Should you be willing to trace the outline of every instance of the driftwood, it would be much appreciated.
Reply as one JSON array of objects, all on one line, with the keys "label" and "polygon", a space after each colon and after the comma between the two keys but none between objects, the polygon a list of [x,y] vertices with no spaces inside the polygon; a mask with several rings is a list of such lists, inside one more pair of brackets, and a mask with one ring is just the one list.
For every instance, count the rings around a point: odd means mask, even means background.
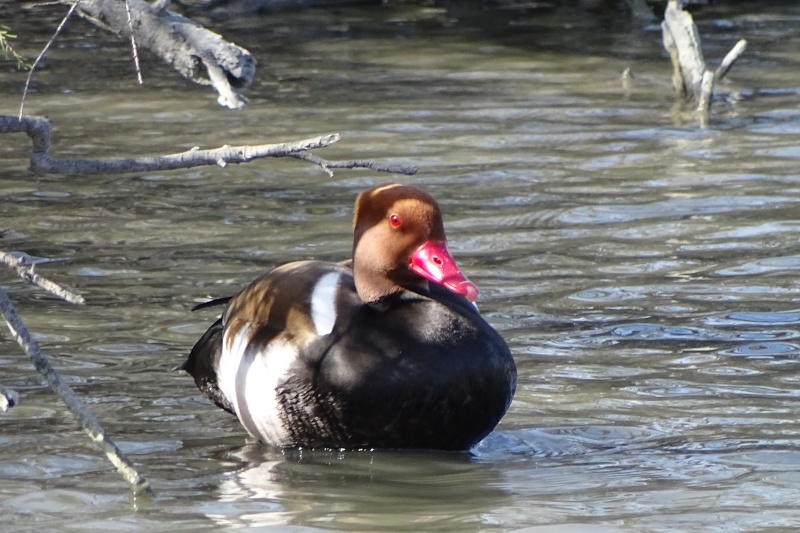
[{"label": "driftwood", "polygon": [[148,49],[194,83],[213,86],[219,95],[218,102],[225,107],[239,109],[245,106],[247,101],[243,94],[255,76],[256,62],[247,50],[224,40],[220,35],[210,31],[193,21],[168,10],[170,2],[162,0],[149,4],[143,0],[58,0],[62,3],[77,7],[77,13],[95,25],[132,40],[135,52],[137,45]]},{"label": "driftwood", "polygon": [[741,39],[725,57],[719,67],[715,71],[708,68],[703,57],[700,38],[691,14],[683,9],[683,0],[669,0],[662,24],[662,33],[663,45],[670,55],[673,67],[673,88],[678,96],[688,101],[696,103],[701,125],[708,125],[710,107],[715,84],[727,74],[733,64],[746,49],[746,40]]},{"label": "driftwood", "polygon": [[[0,312],[5,320],[13,337],[31,359],[38,372],[44,376],[49,386],[62,400],[92,440],[103,451],[129,484],[134,494],[151,493],[150,484],[136,469],[131,462],[106,433],[104,429],[85,403],[63,379],[53,367],[25,326],[5,291],[0,287]],[[23,260],[0,251],[0,261],[15,269],[22,278],[33,282],[54,294],[76,303],[82,303],[84,299],[72,291],[44,278],[35,272],[32,265],[25,265]],[[3,411],[16,405],[19,397],[18,393],[0,385],[0,407]]]},{"label": "driftwood", "polygon": [[181,153],[133,158],[116,158],[97,160],[75,160],[55,159],[48,154],[52,133],[52,124],[47,118],[35,116],[19,117],[0,115],[0,133],[26,133],[33,143],[29,168],[36,173],[63,174],[100,174],[161,171],[197,167],[195,166],[236,164],[269,157],[294,157],[308,161],[319,166],[329,173],[331,168],[366,168],[390,173],[413,174],[417,171],[415,167],[403,165],[383,165],[370,161],[328,161],[307,152],[311,149],[324,147],[339,141],[340,135],[336,133],[290,142],[249,146],[225,146],[210,150],[193,149]]}]

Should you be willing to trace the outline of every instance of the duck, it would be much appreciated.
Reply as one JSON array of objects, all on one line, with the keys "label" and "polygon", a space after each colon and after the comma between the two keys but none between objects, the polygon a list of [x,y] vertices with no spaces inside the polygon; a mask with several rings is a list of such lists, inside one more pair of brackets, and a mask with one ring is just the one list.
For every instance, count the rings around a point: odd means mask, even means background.
[{"label": "duck", "polygon": [[192,376],[198,388],[217,406],[237,416],[243,427],[253,438],[278,448],[357,450],[373,449],[409,449],[467,451],[493,431],[510,406],[516,388],[517,374],[514,359],[504,339],[480,314],[475,304],[479,290],[461,271],[447,248],[442,212],[434,197],[419,187],[395,183],[376,186],[361,193],[355,201],[352,259],[339,263],[303,260],[281,265],[257,278],[236,295],[200,304],[196,308],[225,305],[224,312],[197,342],[180,368]]}]

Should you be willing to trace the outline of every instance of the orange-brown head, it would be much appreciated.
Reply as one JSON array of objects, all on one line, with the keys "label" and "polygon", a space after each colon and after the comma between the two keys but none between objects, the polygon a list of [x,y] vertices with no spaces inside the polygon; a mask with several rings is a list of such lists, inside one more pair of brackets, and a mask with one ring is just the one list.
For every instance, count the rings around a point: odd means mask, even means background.
[{"label": "orange-brown head", "polygon": [[362,300],[370,302],[406,288],[426,288],[429,281],[440,284],[471,301],[476,299],[479,290],[460,271],[446,247],[446,237],[440,208],[433,197],[419,188],[398,184],[387,184],[362,192],[356,200],[354,222],[353,271],[357,290]]}]

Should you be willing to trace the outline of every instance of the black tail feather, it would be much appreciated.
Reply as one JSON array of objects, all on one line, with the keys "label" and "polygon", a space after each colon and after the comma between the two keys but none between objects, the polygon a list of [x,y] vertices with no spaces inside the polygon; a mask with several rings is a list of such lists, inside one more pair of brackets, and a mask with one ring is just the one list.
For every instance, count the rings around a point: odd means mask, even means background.
[{"label": "black tail feather", "polygon": [[186,361],[175,369],[184,370],[193,377],[198,388],[217,406],[235,415],[233,407],[218,387],[216,369],[222,351],[223,333],[224,328],[222,323],[222,319],[218,319],[198,341],[192,349]]},{"label": "black tail feather", "polygon": [[192,307],[191,311],[195,311],[206,308],[211,307],[223,305],[227,304],[233,297],[227,296],[229,297],[222,297],[210,300],[210,301],[203,302]]}]

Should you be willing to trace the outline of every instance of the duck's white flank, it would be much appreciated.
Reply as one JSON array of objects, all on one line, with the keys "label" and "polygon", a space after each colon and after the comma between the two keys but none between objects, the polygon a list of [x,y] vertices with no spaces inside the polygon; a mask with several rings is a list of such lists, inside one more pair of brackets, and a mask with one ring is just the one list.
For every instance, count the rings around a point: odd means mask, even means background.
[{"label": "duck's white flank", "polygon": [[245,376],[245,398],[248,408],[250,419],[245,425],[252,434],[263,441],[279,446],[286,445],[289,441],[287,432],[279,416],[281,409],[278,402],[277,387],[286,381],[290,374],[290,367],[297,357],[296,348],[282,341],[276,340],[269,343],[265,349],[256,354]]},{"label": "duck's white flank", "polygon": [[236,392],[236,378],[248,341],[251,327],[247,326],[241,328],[236,336],[230,340],[230,333],[226,330],[223,335],[222,350],[217,371],[218,387],[234,408],[237,413],[239,412],[238,399]]},{"label": "duck's white flank", "polygon": [[316,284],[311,297],[311,316],[317,335],[327,335],[332,331],[337,318],[336,313],[336,296],[341,274],[337,272],[331,272],[322,276]]},{"label": "duck's white flank", "polygon": [[271,340],[268,345],[249,357],[245,357],[250,335],[250,327],[245,327],[238,332],[229,344],[227,331],[223,339],[223,349],[220,359],[218,373],[219,388],[233,405],[239,419],[251,435],[265,442],[279,446],[287,443],[288,435],[278,415],[280,411],[276,387],[285,382],[290,373],[290,368],[297,356],[296,348],[278,339]]}]

